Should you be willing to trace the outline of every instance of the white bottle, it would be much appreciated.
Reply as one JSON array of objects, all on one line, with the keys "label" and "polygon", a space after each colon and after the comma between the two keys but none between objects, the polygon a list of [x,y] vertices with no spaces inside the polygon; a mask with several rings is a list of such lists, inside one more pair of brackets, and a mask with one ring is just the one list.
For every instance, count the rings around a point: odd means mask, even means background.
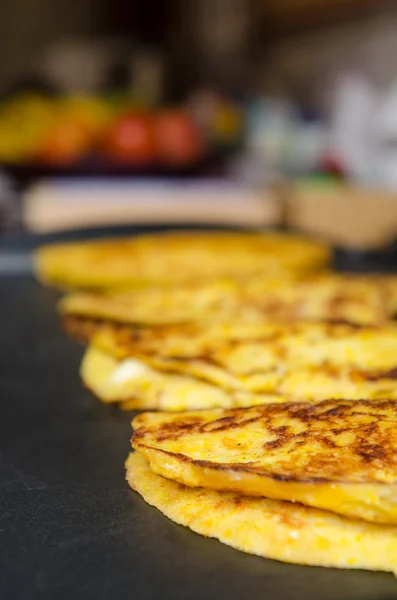
[{"label": "white bottle", "polygon": [[397,81],[393,83],[382,96],[378,105],[377,116],[375,120],[375,140],[376,144],[375,151],[375,162],[378,182],[389,189],[397,192]]},{"label": "white bottle", "polygon": [[330,141],[331,149],[341,162],[348,175],[352,180],[362,183],[373,181],[374,177],[374,143],[373,126],[377,97],[375,86],[362,73],[350,71],[338,77],[335,84],[335,90],[331,107],[331,132]]}]

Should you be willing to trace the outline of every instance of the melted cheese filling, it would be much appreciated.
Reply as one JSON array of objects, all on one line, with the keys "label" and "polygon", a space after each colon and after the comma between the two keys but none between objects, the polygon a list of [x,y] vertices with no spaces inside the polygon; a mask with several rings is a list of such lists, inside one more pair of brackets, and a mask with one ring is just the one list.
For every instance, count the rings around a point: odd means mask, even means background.
[{"label": "melted cheese filling", "polygon": [[162,372],[155,369],[134,358],[119,360],[92,345],[87,350],[81,366],[81,374],[84,384],[98,396],[103,402],[121,402],[136,399],[131,408],[159,409],[171,411],[211,408],[215,406],[229,408],[235,406],[248,406],[261,403],[282,401],[286,399],[269,394],[260,395],[247,393],[241,393],[231,394],[220,387],[188,376]]}]

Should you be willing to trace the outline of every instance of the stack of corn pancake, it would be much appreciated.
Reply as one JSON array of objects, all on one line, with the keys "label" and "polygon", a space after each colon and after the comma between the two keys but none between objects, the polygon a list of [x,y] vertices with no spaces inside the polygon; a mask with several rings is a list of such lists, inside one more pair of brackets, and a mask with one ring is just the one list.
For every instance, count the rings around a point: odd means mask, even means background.
[{"label": "stack of corn pancake", "polygon": [[207,536],[212,536],[241,550],[292,563],[391,571],[397,575],[397,324],[392,321],[397,312],[397,276],[338,274],[329,269],[331,250],[319,242],[286,234],[180,232],[122,239],[55,245],[42,248],[36,253],[36,273],[43,282],[70,290],[58,305],[65,332],[87,345],[81,368],[83,383],[103,402],[117,403],[123,409],[164,411],[141,414],[134,419],[133,451],[125,464],[129,485],[171,519]]}]

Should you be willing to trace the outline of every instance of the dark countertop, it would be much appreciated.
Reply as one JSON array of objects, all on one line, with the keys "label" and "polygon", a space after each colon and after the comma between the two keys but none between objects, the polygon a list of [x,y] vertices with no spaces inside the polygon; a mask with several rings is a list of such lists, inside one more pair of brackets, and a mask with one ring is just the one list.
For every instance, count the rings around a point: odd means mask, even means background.
[{"label": "dark countertop", "polygon": [[0,490],[0,599],[83,599],[195,600],[259,598],[285,600],[389,600],[397,597],[397,582],[392,575],[292,566],[243,554],[213,540],[203,538],[171,522],[130,490],[124,479],[123,463],[129,450],[130,422],[132,415],[99,403],[79,383],[78,368],[83,349],[60,333],[54,306],[57,294],[44,288],[27,276],[0,277],[0,310],[2,329],[0,372],[1,397],[0,414],[1,485]]}]

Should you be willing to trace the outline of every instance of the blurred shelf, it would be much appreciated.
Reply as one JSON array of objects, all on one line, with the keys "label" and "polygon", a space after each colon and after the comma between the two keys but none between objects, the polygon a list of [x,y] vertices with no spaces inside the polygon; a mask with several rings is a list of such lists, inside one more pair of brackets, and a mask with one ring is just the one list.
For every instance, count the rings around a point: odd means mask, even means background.
[{"label": "blurred shelf", "polygon": [[364,18],[375,17],[388,11],[396,11],[397,6],[396,0],[274,0],[254,0],[255,9],[261,22],[261,28],[271,40],[285,36],[298,35],[309,31],[336,25],[349,21],[359,20]]}]

